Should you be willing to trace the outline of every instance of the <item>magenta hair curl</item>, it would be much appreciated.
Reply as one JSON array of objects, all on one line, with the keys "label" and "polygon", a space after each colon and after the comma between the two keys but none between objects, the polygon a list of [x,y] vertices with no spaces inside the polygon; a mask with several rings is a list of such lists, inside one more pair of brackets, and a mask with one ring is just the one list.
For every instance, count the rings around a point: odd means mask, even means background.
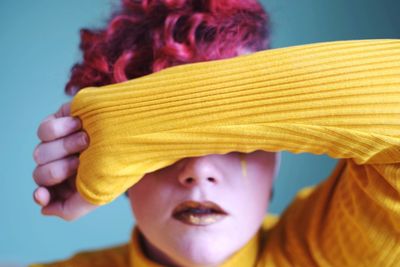
[{"label": "magenta hair curl", "polygon": [[268,48],[268,16],[258,1],[254,0],[145,0],[141,1],[129,0],[122,0],[121,8],[113,14],[105,29],[95,30],[82,29],[80,47],[83,53],[83,61],[72,67],[70,79],[65,88],[67,94],[74,95],[79,89],[90,86],[99,86],[121,82],[159,71],[168,67],[182,64],[227,58],[236,56],[244,51],[254,52]]}]

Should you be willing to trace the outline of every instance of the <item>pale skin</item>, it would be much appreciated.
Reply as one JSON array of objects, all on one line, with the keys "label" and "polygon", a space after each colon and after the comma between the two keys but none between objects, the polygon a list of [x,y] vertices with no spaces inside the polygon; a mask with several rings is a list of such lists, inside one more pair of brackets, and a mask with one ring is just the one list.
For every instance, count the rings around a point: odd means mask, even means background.
[{"label": "pale skin", "polygon": [[[217,266],[246,244],[260,227],[268,207],[271,189],[279,164],[279,154],[258,150],[250,153],[232,152],[225,154],[214,154],[192,158],[184,158],[169,166],[145,175],[141,180],[128,190],[132,210],[139,228],[144,237],[144,249],[148,256],[156,262],[170,266]],[[77,192],[75,185],[76,174],[79,163],[78,154],[88,147],[88,136],[82,129],[80,120],[70,116],[70,103],[66,103],[54,114],[43,120],[38,129],[38,135],[41,141],[34,151],[34,158],[37,164],[32,176],[39,187],[34,192],[34,199],[42,208],[42,214],[57,216],[67,220],[74,220],[94,210],[97,206],[90,204]],[[173,209],[185,201],[205,202],[210,200],[228,213],[223,220],[204,226],[189,225],[171,216]]]},{"label": "pale skin", "polygon": [[33,172],[33,176],[34,180],[38,186],[33,194],[35,202],[40,205],[42,214],[57,216],[69,221],[74,220],[94,210],[97,206],[86,201],[77,191],[75,185],[76,174],[79,163],[79,153],[88,147],[89,143],[88,135],[82,129],[82,125],[79,119],[70,116],[70,102],[62,105],[57,112],[49,116],[42,121],[38,129],[37,134],[41,142],[37,146],[34,151],[33,157],[37,165]]},{"label": "pale skin", "polygon": [[[184,266],[203,267],[218,266],[245,245],[256,233],[263,221],[268,207],[271,189],[279,164],[279,153],[266,152],[260,149],[250,153],[232,152],[225,154],[211,154],[198,157],[184,158],[171,165],[151,173],[146,174],[138,183],[129,189],[129,196],[133,213],[138,227],[143,235],[144,250],[151,259],[165,266]],[[214,203],[226,212],[222,219],[197,215],[197,211],[193,211],[189,216],[177,219],[173,215],[175,210],[188,201],[203,203],[207,201]],[[202,224],[204,217],[207,221]]]}]

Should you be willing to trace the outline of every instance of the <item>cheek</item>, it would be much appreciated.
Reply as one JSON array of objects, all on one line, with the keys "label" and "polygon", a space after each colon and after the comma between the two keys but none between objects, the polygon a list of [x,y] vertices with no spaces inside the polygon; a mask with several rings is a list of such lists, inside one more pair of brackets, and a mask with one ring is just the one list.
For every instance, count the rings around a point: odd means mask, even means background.
[{"label": "cheek", "polygon": [[149,192],[148,187],[144,186],[140,181],[139,183],[135,185],[131,188],[129,190],[129,197],[132,210],[133,213],[137,223],[143,220],[144,217],[146,219],[149,208],[151,205],[151,198],[149,198]]},{"label": "cheek", "polygon": [[242,188],[241,193],[237,200],[240,204],[236,203],[241,206],[242,212],[247,215],[245,216],[247,223],[256,224],[260,222],[264,217],[267,211],[269,202],[269,198],[273,180],[273,166],[264,162],[257,162],[247,161],[247,175],[243,179],[243,184]]},{"label": "cheek", "polygon": [[[221,239],[227,242],[226,248],[237,248],[245,244],[257,231],[261,225],[266,215],[268,207],[269,194],[272,183],[272,171],[270,167],[265,165],[265,162],[247,160],[246,165],[246,176],[241,175],[241,173],[230,180],[229,187],[220,194],[225,196],[224,203],[229,203],[230,211],[232,216],[225,226],[225,230],[221,234]],[[237,169],[241,172],[240,168]]]},{"label": "cheek", "polygon": [[257,163],[249,167],[249,172],[251,175],[248,180],[251,181],[251,187],[253,191],[254,195],[259,196],[260,204],[268,204],[269,200],[270,192],[273,184],[274,176],[274,167],[275,167],[273,162],[266,162],[262,163]]},{"label": "cheek", "polygon": [[136,221],[138,225],[150,223],[156,223],[166,217],[168,208],[164,206],[168,203],[167,199],[168,199],[171,193],[169,187],[165,185],[161,185],[157,180],[151,177],[145,177],[140,180],[141,181],[129,189],[129,194],[130,202]]}]

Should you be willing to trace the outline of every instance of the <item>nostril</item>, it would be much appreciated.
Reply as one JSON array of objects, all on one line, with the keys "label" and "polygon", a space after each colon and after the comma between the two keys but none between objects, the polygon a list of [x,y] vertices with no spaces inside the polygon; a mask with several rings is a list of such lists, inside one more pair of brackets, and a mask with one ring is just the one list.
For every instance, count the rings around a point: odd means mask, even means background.
[{"label": "nostril", "polygon": [[208,177],[207,180],[214,183],[216,181],[215,178],[211,177]]},{"label": "nostril", "polygon": [[[189,185],[194,184],[196,181],[196,179],[192,177],[188,177],[182,180],[185,183],[183,184]],[[213,177],[208,177],[204,180],[209,182],[212,183],[216,183],[217,181],[218,180]]]},{"label": "nostril", "polygon": [[194,179],[192,177],[188,177],[185,181],[186,181],[186,183],[190,184],[194,182]]}]

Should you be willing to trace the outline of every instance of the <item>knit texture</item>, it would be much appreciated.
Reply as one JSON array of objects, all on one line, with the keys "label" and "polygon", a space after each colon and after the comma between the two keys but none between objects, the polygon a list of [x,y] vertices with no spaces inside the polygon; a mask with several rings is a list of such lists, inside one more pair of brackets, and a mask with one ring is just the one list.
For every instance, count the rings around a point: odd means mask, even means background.
[{"label": "knit texture", "polygon": [[330,176],[313,190],[302,191],[272,228],[262,236],[256,266],[400,266],[400,40],[362,40],[322,43],[265,51],[232,59],[174,67],[142,78],[119,84],[94,89],[90,88],[80,91],[72,103],[72,113],[82,119],[84,128],[90,136],[90,147],[81,154],[77,180],[78,191],[89,201],[96,204],[107,203],[138,181],[144,174],[166,166],[183,157],[238,151],[249,152],[257,149],[325,154],[340,160]]},{"label": "knit texture", "polygon": [[398,160],[399,126],[400,40],[364,40],[323,43],[264,51],[231,59],[178,66],[150,75],[123,83],[97,88],[88,88],[80,91],[73,100],[71,108],[73,116],[79,116],[90,139],[90,146],[81,154],[77,180],[78,191],[92,204],[104,204],[110,202],[134,184],[145,174],[169,165],[184,157],[199,156],[210,154],[223,154],[232,151],[251,152],[257,149],[272,151],[288,150],[294,153],[309,152],[316,154],[327,154],[335,158],[353,158],[357,164],[390,163]]}]

